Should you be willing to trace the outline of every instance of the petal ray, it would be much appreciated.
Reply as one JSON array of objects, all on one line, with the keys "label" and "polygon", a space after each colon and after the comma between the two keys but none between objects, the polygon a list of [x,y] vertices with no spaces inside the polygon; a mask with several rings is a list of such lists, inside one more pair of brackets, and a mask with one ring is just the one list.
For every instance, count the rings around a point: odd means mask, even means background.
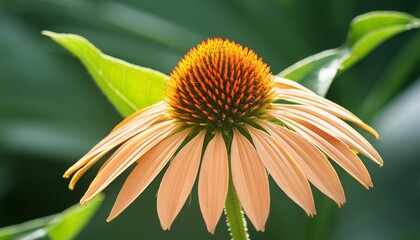
[{"label": "petal ray", "polygon": [[314,202],[310,186],[304,174],[301,169],[292,157],[273,137],[262,131],[249,126],[246,126],[251,136],[259,156],[260,156],[262,162],[279,187],[295,202],[305,210],[308,215],[312,215],[316,214]]},{"label": "petal ray", "polygon": [[257,231],[264,231],[265,224],[269,213],[270,201],[268,179],[266,172],[259,156],[253,145],[236,129],[232,132],[234,133],[231,148],[231,164],[232,178],[235,188],[237,194],[241,204],[246,214],[255,227]]},{"label": "petal ray", "polygon": [[297,89],[313,93],[312,91],[300,84],[294,81],[276,76],[275,75],[274,82],[275,83],[277,88],[281,90],[282,89]]},{"label": "petal ray", "polygon": [[139,158],[171,133],[176,127],[173,121],[166,121],[154,125],[132,139],[130,141],[123,149],[118,149],[118,151],[103,169],[100,171],[92,182],[87,191],[81,200],[81,204],[85,204],[90,201],[126,169]]},{"label": "petal ray", "polygon": [[228,157],[225,143],[221,134],[220,133],[216,133],[213,139],[208,144],[203,157],[198,184],[198,192],[200,207],[209,232],[214,233],[215,228],[223,210],[227,195],[228,189],[229,174]]},{"label": "petal ray", "polygon": [[348,145],[372,160],[381,166],[383,165],[383,161],[379,154],[367,140],[363,137],[355,130],[346,123],[340,119],[329,113],[311,106],[294,105],[284,104],[273,104],[274,108],[281,109],[301,118],[306,121],[320,128],[326,132],[338,138]]},{"label": "petal ray", "polygon": [[331,164],[322,152],[309,142],[298,134],[281,126],[267,121],[260,120],[256,122],[267,131],[272,136],[278,141],[293,158],[301,168],[303,172],[310,182],[316,186],[319,190],[332,199],[339,205],[345,204],[345,197],[343,188],[336,172]]},{"label": "petal ray", "polygon": [[67,178],[80,168],[87,164],[98,155],[104,155],[118,145],[135,135],[146,129],[154,123],[158,122],[164,118],[164,116],[162,113],[166,106],[163,102],[158,102],[158,103],[135,113],[131,116],[124,120],[113,129],[110,134],[103,139],[97,144],[86,154],[64,173],[64,177]]},{"label": "petal ray", "polygon": [[321,109],[334,115],[340,118],[354,123],[361,127],[372,134],[375,138],[379,138],[378,134],[373,128],[366,124],[353,114],[349,111],[342,107],[326,99],[319,96],[312,92],[304,91],[297,89],[277,89],[277,96],[278,100],[285,100],[315,107]]},{"label": "petal ray", "polygon": [[165,230],[169,229],[173,221],[180,211],[190,193],[195,181],[199,167],[205,134],[205,130],[201,132],[191,140],[180,150],[172,161],[161,182],[157,196],[157,209],[162,228]]},{"label": "petal ray", "polygon": [[140,158],[137,165],[130,174],[126,180],[120,192],[108,218],[107,221],[111,221],[116,217],[136,199],[146,188],[153,180],[163,168],[181,144],[190,131],[186,129],[167,138],[155,146]]},{"label": "petal ray", "polygon": [[320,129],[297,118],[291,116],[287,116],[283,113],[277,115],[277,117],[291,127],[302,136],[310,141],[324,152],[333,160],[352,176],[358,181],[366,188],[373,187],[372,182],[369,174],[366,168],[359,158],[351,151],[349,147],[340,140]]}]

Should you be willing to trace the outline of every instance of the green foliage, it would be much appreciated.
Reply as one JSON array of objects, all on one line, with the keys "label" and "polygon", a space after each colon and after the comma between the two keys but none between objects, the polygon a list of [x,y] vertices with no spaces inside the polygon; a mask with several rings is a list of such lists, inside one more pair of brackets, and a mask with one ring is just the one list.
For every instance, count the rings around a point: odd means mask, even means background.
[{"label": "green foliage", "polygon": [[67,209],[61,213],[33,220],[13,226],[10,226],[0,229],[0,240],[13,239],[24,239],[28,240],[43,239],[61,240],[68,239],[73,239],[85,226],[93,216],[98,209],[104,199],[103,195],[100,195],[91,202],[87,207],[77,204]]},{"label": "green foliage", "polygon": [[84,38],[73,34],[59,34],[48,31],[42,31],[44,35],[48,36],[61,45],[81,60],[84,65],[92,76],[98,86],[117,109],[123,116],[128,116],[137,110],[155,103],[161,100],[165,84],[168,77],[160,72],[147,68],[136,66],[104,54]]},{"label": "green foliage", "polygon": [[420,20],[408,14],[397,12],[384,12],[378,11],[364,14],[353,19],[350,26],[350,30],[344,45],[338,48],[324,51],[306,58],[296,63],[278,74],[279,76],[297,81],[311,89],[320,95],[325,96],[332,82],[339,71],[343,71],[347,69],[355,63],[363,58],[380,44],[389,38],[401,32],[420,27]]}]

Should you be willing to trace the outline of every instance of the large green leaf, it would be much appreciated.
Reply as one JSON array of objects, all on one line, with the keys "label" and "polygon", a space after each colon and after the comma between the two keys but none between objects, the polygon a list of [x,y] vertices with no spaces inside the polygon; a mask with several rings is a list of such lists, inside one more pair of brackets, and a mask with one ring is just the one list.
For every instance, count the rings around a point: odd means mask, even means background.
[{"label": "large green leaf", "polygon": [[324,96],[327,92],[331,83],[339,71],[343,71],[347,69],[365,56],[381,43],[393,36],[404,31],[420,27],[420,20],[408,14],[397,12],[382,12],[378,11],[364,14],[353,19],[350,26],[350,30],[344,45],[338,48],[324,51],[306,58],[296,63],[278,74],[278,76],[283,77],[297,81],[311,89],[320,95]]},{"label": "large green leaf", "polygon": [[61,45],[81,60],[92,76],[99,87],[115,107],[123,116],[127,116],[139,109],[155,103],[162,99],[163,92],[168,76],[155,70],[134,65],[118,59],[109,56],[104,54],[87,40],[80,36],[72,34],[60,34],[47,31],[42,31],[44,35],[48,36]]},{"label": "large green leaf", "polygon": [[103,195],[98,195],[87,207],[77,204],[67,209],[61,213],[30,221],[16,225],[7,227],[0,229],[0,240],[13,239],[24,239],[28,240],[39,239],[51,239],[55,240],[72,239],[81,231],[98,209],[104,199]]}]

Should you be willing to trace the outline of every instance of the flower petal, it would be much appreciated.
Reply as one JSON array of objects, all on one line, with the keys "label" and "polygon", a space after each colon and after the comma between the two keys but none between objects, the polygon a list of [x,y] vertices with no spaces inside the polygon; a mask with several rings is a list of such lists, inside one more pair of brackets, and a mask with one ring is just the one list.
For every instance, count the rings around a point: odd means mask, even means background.
[{"label": "flower petal", "polygon": [[288,79],[275,76],[274,81],[278,89],[298,89],[303,91],[307,91],[313,93],[312,91],[300,84],[294,81]]},{"label": "flower petal", "polygon": [[112,130],[110,134],[93,147],[93,148],[71,167],[65,172],[64,177],[67,178],[80,168],[87,164],[98,155],[104,155],[118,145],[125,141],[131,137],[148,128],[152,124],[157,122],[165,116],[162,113],[167,106],[161,101],[149,107],[135,113],[127,119],[122,121],[119,125]]},{"label": "flower petal", "polygon": [[94,157],[84,165],[75,172],[70,181],[69,185],[69,189],[73,190],[75,186],[79,180],[87,170],[88,170],[103,157],[106,153],[102,153],[100,154],[99,154]]},{"label": "flower petal", "polygon": [[237,194],[241,204],[246,214],[255,227],[257,231],[264,231],[265,224],[268,217],[270,204],[268,177],[260,158],[255,148],[236,128],[233,132],[233,138],[231,148],[231,164],[232,178],[235,188]]},{"label": "flower petal", "polygon": [[118,149],[118,153],[114,154],[113,157],[104,168],[100,171],[92,182],[87,191],[81,200],[81,204],[85,204],[90,201],[106,187],[127,168],[139,158],[157,144],[169,135],[176,127],[173,121],[166,121],[154,125],[141,133],[132,139],[130,141],[123,149]]},{"label": "flower petal", "polygon": [[169,229],[176,216],[177,216],[191,191],[198,172],[205,134],[205,130],[201,132],[186,144],[177,154],[171,163],[163,178],[158,191],[157,198],[157,209],[162,228],[165,230]]},{"label": "flower petal", "polygon": [[366,188],[373,187],[372,182],[369,173],[364,165],[354,152],[351,151],[349,147],[340,140],[320,129],[312,125],[297,118],[291,116],[287,116],[283,114],[278,114],[277,117],[282,121],[291,127],[302,136],[307,139],[319,148],[324,152],[339,165],[358,181]]},{"label": "flower petal", "polygon": [[163,168],[184,140],[189,133],[189,129],[186,129],[171,136],[162,141],[151,149],[139,159],[137,165],[130,174],[126,180],[120,192],[108,218],[107,221],[111,221],[115,218],[137,198],[153,180]]},{"label": "flower petal", "polygon": [[308,215],[312,215],[316,214],[314,202],[310,186],[304,174],[301,169],[292,157],[283,146],[280,145],[273,137],[262,131],[249,126],[246,127],[250,134],[258,154],[267,170],[281,189],[295,202],[305,210]]},{"label": "flower petal", "polygon": [[228,189],[229,174],[228,157],[225,143],[221,134],[220,133],[216,133],[213,139],[208,144],[203,157],[198,185],[198,194],[201,211],[209,232],[214,233],[215,228],[223,210],[227,195]]},{"label": "flower petal", "polygon": [[293,158],[298,164],[309,181],[319,189],[319,190],[332,199],[339,205],[345,204],[345,197],[343,189],[338,176],[331,164],[322,152],[309,142],[298,134],[279,125],[270,122],[268,121],[260,120],[255,122],[265,129],[272,136],[276,139]]},{"label": "flower petal", "polygon": [[356,150],[372,160],[381,166],[383,165],[383,161],[378,153],[369,142],[350,126],[340,119],[329,113],[311,106],[294,105],[286,104],[273,104],[273,107],[286,111],[294,115],[299,117],[308,122],[320,128],[326,132],[336,137],[337,137],[352,148]]},{"label": "flower petal", "polygon": [[378,139],[379,137],[378,133],[371,127],[363,122],[357,117],[353,114],[344,108],[326,99],[319,96],[312,92],[304,91],[297,89],[277,89],[277,96],[278,100],[285,100],[315,107],[321,109],[347,121],[353,122],[367,131],[371,133],[374,137]]}]

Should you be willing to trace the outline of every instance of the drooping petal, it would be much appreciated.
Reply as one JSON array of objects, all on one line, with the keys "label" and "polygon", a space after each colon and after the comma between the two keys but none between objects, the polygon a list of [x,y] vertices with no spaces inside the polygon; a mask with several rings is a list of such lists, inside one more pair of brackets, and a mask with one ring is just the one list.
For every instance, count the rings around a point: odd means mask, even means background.
[{"label": "drooping petal", "polygon": [[215,228],[223,210],[227,195],[228,189],[229,174],[228,157],[225,143],[221,134],[220,133],[216,133],[213,139],[208,144],[202,160],[198,186],[198,194],[201,211],[209,232],[214,233]]},{"label": "drooping petal", "polygon": [[170,228],[175,218],[178,214],[184,204],[190,193],[195,181],[199,167],[204,140],[205,135],[205,131],[201,131],[180,150],[172,161],[161,182],[157,196],[157,209],[162,228],[166,230]]},{"label": "drooping petal", "polygon": [[316,186],[319,190],[332,199],[339,205],[345,204],[345,197],[343,189],[338,176],[331,164],[322,152],[309,142],[298,134],[279,125],[270,122],[268,121],[260,120],[255,122],[265,129],[269,134],[275,138],[293,158],[298,164],[309,181]]},{"label": "drooping petal", "polygon": [[314,202],[310,186],[304,174],[301,169],[292,157],[283,146],[280,145],[273,137],[262,131],[249,126],[246,126],[251,136],[258,154],[267,170],[281,189],[295,202],[304,209],[308,215],[312,215],[316,214]]},{"label": "drooping petal", "polygon": [[[74,173],[71,180],[69,184],[69,188],[73,190],[76,184],[83,174],[99,160],[105,155],[109,152],[107,151],[103,151],[92,158],[89,162],[79,169]],[[114,158],[117,154],[129,144],[131,144],[131,143],[133,139],[129,140],[128,140],[118,147],[118,149],[112,153],[112,154],[101,166],[98,172],[98,173],[102,171]]]},{"label": "drooping petal", "polygon": [[311,106],[294,105],[286,104],[273,104],[273,107],[290,113],[293,115],[300,117],[306,121],[320,128],[326,132],[336,137],[337,137],[352,148],[356,150],[372,160],[378,164],[382,166],[384,162],[378,153],[369,142],[350,126],[340,119],[329,113]]},{"label": "drooping petal", "polygon": [[373,187],[372,182],[369,173],[364,165],[354,152],[351,151],[349,147],[340,140],[320,129],[312,125],[297,118],[283,114],[285,113],[280,113],[276,115],[279,119],[291,127],[302,136],[307,139],[319,148],[329,156],[333,160],[364,186],[366,188]]},{"label": "drooping petal", "polygon": [[231,148],[231,164],[232,178],[235,188],[237,194],[241,204],[246,214],[255,227],[257,231],[264,231],[265,224],[268,217],[270,204],[268,177],[260,158],[255,148],[236,128],[233,132],[233,138]]},{"label": "drooping petal", "polygon": [[119,123],[110,131],[113,132],[114,132],[121,128],[129,126],[131,122],[134,122],[139,119],[151,114],[153,115],[154,112],[158,112],[165,108],[166,108],[165,102],[161,101],[160,102],[145,108],[137,111],[132,114],[124,119]]},{"label": "drooping petal", "polygon": [[120,192],[108,218],[107,221],[111,221],[115,218],[139,196],[147,187],[159,173],[170,159],[189,133],[189,129],[186,129],[171,136],[162,141],[151,149],[139,159],[137,165],[130,174],[126,180]]},{"label": "drooping petal", "polygon": [[133,114],[133,116],[129,117],[128,120],[124,120],[112,130],[110,134],[103,139],[78,161],[71,167],[62,175],[66,178],[70,177],[73,173],[88,163],[97,156],[99,155],[103,156],[112,149],[128,139],[146,129],[153,124],[158,122],[164,118],[163,112],[166,107],[166,105],[161,101],[149,107],[139,111]]},{"label": "drooping petal", "polygon": [[334,115],[340,118],[354,123],[361,127],[372,134],[375,138],[379,138],[378,134],[373,128],[366,124],[353,114],[344,108],[326,99],[319,96],[312,92],[304,91],[297,89],[278,89],[277,92],[277,96],[276,96],[278,100],[285,100],[315,107],[321,109]]},{"label": "drooping petal", "polygon": [[101,153],[103,154],[99,154],[94,157],[84,165],[75,172],[70,181],[69,185],[69,189],[73,190],[78,181],[83,175],[87,170],[88,170],[103,157],[106,153]]},{"label": "drooping petal", "polygon": [[154,125],[149,128],[130,140],[130,143],[126,144],[124,148],[119,150],[102,170],[100,171],[92,182],[87,191],[81,200],[81,204],[85,204],[90,201],[106,187],[127,168],[144,154],[170,134],[176,127],[173,121],[166,121]]}]

